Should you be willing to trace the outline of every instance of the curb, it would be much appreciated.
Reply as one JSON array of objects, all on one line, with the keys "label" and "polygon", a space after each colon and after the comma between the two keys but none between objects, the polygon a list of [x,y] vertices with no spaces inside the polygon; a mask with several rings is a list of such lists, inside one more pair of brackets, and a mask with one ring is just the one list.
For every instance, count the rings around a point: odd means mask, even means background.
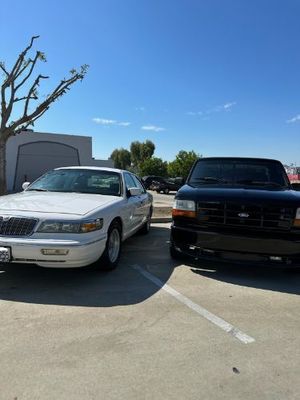
[{"label": "curb", "polygon": [[170,216],[166,217],[152,217],[151,220],[152,223],[165,223],[172,222],[172,217],[168,217]]}]

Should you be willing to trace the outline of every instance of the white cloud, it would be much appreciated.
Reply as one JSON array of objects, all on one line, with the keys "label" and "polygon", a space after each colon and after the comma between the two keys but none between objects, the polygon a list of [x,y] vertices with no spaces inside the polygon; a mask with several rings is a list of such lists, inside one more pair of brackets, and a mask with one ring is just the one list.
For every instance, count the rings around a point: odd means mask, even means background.
[{"label": "white cloud", "polygon": [[119,122],[115,120],[102,118],[96,117],[92,119],[95,123],[102,125],[109,126],[115,125],[119,126],[123,126],[125,127],[131,125],[131,123],[129,122]]},{"label": "white cloud", "polygon": [[160,127],[152,125],[145,125],[141,127],[142,130],[151,131],[159,132],[161,131],[165,131],[165,128]]},{"label": "white cloud", "polygon": [[145,111],[145,107],[141,106],[140,107],[136,107],[135,110],[138,111]]},{"label": "white cloud", "polygon": [[131,125],[131,123],[129,122],[118,122],[117,125],[122,126],[126,126],[124,127]]},{"label": "white cloud", "polygon": [[223,108],[227,111],[231,110],[232,107],[238,103],[235,102],[229,102],[225,104],[224,103]]},{"label": "white cloud", "polygon": [[300,114],[299,114],[294,117],[286,121],[288,123],[292,123],[296,122],[300,120]]},{"label": "white cloud", "polygon": [[114,120],[101,118],[96,117],[92,119],[94,120],[93,121],[98,124],[105,125],[113,125],[117,123],[118,122]]},{"label": "white cloud", "polygon": [[187,115],[196,116],[203,116],[224,111],[231,111],[231,109],[237,104],[234,100],[234,102],[228,102],[224,104],[216,106],[212,108],[202,111],[196,111],[198,112],[193,111],[189,111],[188,110]]}]

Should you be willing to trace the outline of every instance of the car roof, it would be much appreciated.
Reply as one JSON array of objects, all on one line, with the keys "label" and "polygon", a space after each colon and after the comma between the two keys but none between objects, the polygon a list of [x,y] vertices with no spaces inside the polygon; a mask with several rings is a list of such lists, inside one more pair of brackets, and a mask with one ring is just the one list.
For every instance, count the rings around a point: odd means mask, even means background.
[{"label": "car roof", "polygon": [[220,156],[218,157],[206,157],[200,158],[196,161],[209,160],[234,160],[257,161],[264,161],[273,162],[277,162],[281,163],[279,160],[267,158],[248,157],[232,157],[234,156],[228,157],[228,156],[226,157]]}]

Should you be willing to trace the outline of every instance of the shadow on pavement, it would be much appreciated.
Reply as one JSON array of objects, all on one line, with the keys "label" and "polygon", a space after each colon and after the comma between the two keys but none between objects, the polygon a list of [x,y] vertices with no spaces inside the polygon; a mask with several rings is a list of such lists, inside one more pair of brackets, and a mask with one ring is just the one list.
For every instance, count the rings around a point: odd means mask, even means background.
[{"label": "shadow on pavement", "polygon": [[93,268],[65,269],[47,269],[31,265],[0,265],[0,300],[39,304],[91,307],[100,307],[123,306],[140,303],[151,297],[160,289],[131,266],[137,265],[147,270],[158,278],[164,283],[168,281],[175,268],[180,265],[189,268],[196,275],[236,285],[293,294],[300,294],[300,273],[294,274],[278,269],[219,263],[204,260],[195,262],[188,260],[175,261],[170,258],[168,249],[169,233],[169,227],[155,225],[147,236],[136,235],[125,242],[119,266],[116,270],[105,273]]},{"label": "shadow on pavement", "polygon": [[130,266],[137,264],[146,268],[151,267],[155,268],[160,264],[159,277],[164,283],[168,280],[177,264],[169,258],[168,247],[169,229],[165,227],[153,227],[147,236],[136,235],[125,242],[119,266],[116,270],[105,273],[90,267],[74,269],[47,269],[32,265],[18,264],[4,265],[0,266],[0,300],[42,304],[96,307],[105,307],[134,304],[142,302],[157,292],[159,288],[150,282]]},{"label": "shadow on pavement", "polygon": [[285,293],[296,294],[300,295],[300,271],[291,271],[276,267],[266,266],[268,267],[261,267],[250,265],[235,264],[209,261],[200,259],[196,262],[190,262],[189,264],[192,272],[198,275],[207,277],[216,280],[236,285],[249,287]]}]

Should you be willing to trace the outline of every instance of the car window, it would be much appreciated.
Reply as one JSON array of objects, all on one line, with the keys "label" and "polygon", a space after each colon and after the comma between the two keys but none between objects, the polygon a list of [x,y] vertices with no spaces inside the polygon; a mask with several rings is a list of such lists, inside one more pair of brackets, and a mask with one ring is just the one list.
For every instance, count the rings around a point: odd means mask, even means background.
[{"label": "car window", "polygon": [[126,189],[128,190],[130,188],[136,187],[135,183],[131,174],[127,173],[125,173],[125,181]]},{"label": "car window", "polygon": [[144,193],[146,192],[146,191],[143,185],[140,181],[135,175],[131,175],[131,176],[135,183],[135,187],[137,187],[141,189],[143,194]]}]

